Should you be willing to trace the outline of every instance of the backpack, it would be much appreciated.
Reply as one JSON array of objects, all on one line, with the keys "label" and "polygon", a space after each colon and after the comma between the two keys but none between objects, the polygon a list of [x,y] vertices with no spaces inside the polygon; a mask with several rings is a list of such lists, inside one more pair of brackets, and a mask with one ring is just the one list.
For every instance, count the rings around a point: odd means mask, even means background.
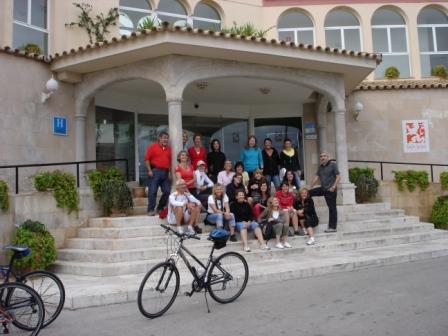
[{"label": "backpack", "polygon": [[168,208],[166,207],[160,211],[159,214],[159,218],[161,219],[165,219],[167,217],[168,213]]}]

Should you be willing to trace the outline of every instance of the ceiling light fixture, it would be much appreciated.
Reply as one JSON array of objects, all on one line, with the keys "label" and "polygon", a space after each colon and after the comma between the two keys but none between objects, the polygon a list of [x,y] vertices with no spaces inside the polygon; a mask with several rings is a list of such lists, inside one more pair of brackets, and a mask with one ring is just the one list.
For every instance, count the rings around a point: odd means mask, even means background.
[{"label": "ceiling light fixture", "polygon": [[259,90],[262,94],[266,95],[270,93],[271,92],[271,88],[266,88],[266,87],[264,88],[259,88]]}]

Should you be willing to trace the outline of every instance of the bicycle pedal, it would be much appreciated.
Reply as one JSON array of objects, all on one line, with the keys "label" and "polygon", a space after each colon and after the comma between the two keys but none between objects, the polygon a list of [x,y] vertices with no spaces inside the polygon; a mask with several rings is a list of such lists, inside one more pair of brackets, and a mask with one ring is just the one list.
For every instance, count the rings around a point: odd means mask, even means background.
[{"label": "bicycle pedal", "polygon": [[188,297],[190,297],[194,294],[191,292],[184,292],[184,295]]}]

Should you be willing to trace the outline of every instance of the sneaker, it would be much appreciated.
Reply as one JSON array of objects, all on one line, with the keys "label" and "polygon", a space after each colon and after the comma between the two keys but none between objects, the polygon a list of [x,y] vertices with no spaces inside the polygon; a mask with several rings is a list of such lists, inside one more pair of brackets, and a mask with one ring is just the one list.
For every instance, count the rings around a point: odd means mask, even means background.
[{"label": "sneaker", "polygon": [[329,228],[323,231],[326,233],[333,233],[337,232],[337,230],[332,228]]},{"label": "sneaker", "polygon": [[306,229],[304,228],[302,228],[304,235],[308,235],[308,233]]},{"label": "sneaker", "polygon": [[283,244],[282,243],[278,243],[274,246],[279,249],[284,249],[285,248]]},{"label": "sneaker", "polygon": [[151,210],[153,211],[149,211],[147,215],[150,216],[155,216],[157,214],[155,210]]},{"label": "sneaker", "polygon": [[287,242],[283,242],[283,246],[286,248],[292,248],[292,246]]},{"label": "sneaker", "polygon": [[304,234],[302,230],[298,230],[294,232],[294,234],[300,236],[304,236]]},{"label": "sneaker", "polygon": [[188,225],[187,230],[187,234],[191,235],[195,235],[195,231],[191,225]]},{"label": "sneaker", "polygon": [[246,252],[250,252],[251,251],[250,247],[246,246],[245,248],[244,246],[244,251]]},{"label": "sneaker", "polygon": [[202,229],[198,226],[197,225],[193,227],[194,231],[196,234],[200,234],[202,233]]},{"label": "sneaker", "polygon": [[294,235],[294,233],[289,230],[288,231],[288,237],[293,237]]},{"label": "sneaker", "polygon": [[237,242],[237,239],[235,234],[234,234],[230,236],[229,240],[232,242]]},{"label": "sneaker", "polygon": [[315,243],[315,239],[314,237],[310,237],[306,242],[307,245],[314,245]]},{"label": "sneaker", "polygon": [[271,248],[266,244],[262,245],[260,247],[261,250],[270,250]]},{"label": "sneaker", "polygon": [[181,234],[181,236],[184,232],[182,227],[180,225],[177,229],[178,234]]}]

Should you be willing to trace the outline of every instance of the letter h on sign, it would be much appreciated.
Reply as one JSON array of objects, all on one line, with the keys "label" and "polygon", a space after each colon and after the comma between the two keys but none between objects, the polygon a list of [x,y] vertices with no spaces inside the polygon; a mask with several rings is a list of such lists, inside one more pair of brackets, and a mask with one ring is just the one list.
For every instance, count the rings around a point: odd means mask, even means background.
[{"label": "letter h on sign", "polygon": [[53,118],[53,134],[56,135],[60,135],[67,136],[68,126],[67,119],[66,117],[56,116],[54,117]]}]

